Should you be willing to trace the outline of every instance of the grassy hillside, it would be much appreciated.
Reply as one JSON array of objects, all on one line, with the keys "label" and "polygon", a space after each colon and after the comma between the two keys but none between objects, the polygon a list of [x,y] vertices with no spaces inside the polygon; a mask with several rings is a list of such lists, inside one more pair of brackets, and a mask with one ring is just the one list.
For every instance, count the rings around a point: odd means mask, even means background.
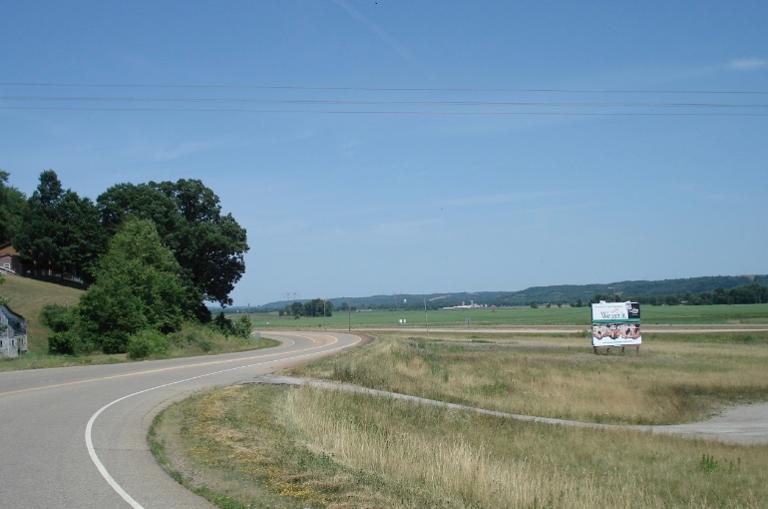
[{"label": "grassy hillside", "polygon": [[75,305],[83,292],[77,289],[46,282],[10,275],[4,275],[4,284],[0,284],[0,295],[8,299],[9,305],[13,310],[26,318],[28,326],[28,334],[30,351],[40,353],[47,352],[47,340],[49,331],[40,321],[40,311],[46,304]]}]

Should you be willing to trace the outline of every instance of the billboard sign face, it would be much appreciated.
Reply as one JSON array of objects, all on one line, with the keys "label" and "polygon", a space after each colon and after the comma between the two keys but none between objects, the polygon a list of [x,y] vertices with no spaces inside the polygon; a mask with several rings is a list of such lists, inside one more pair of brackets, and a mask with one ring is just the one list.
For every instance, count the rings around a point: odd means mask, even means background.
[{"label": "billboard sign face", "polygon": [[602,302],[592,304],[592,346],[611,346],[640,345],[642,341],[640,330],[640,307],[638,302]]}]

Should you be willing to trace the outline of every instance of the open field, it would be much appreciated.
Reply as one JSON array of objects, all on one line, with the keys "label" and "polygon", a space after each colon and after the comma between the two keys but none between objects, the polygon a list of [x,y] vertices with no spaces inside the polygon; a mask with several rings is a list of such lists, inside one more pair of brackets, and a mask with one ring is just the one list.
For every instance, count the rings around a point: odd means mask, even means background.
[{"label": "open field", "polygon": [[[586,327],[590,322],[589,307],[576,308],[566,307],[536,308],[520,307],[514,308],[455,310],[436,310],[427,312],[427,319],[431,327],[460,327],[528,325],[582,325]],[[317,327],[346,328],[351,324],[351,328],[384,327],[398,327],[400,319],[406,319],[409,326],[423,327],[426,323],[424,310],[401,311],[374,310],[348,313],[338,310],[330,317],[304,318],[281,317],[276,313],[255,313],[250,315],[256,328],[300,328]],[[746,304],[740,305],[666,306],[642,306],[642,320],[644,324],[768,324],[768,304]]]},{"label": "open field", "polygon": [[363,347],[292,370],[295,375],[343,381],[372,388],[514,413],[599,422],[646,424],[676,423],[700,419],[724,404],[735,401],[768,400],[768,333],[736,334],[694,334],[646,339],[639,356],[629,349],[626,354],[594,355],[586,338],[558,337],[554,338],[504,337],[479,334],[464,336],[457,334],[413,337],[404,334],[377,334],[377,341]]},{"label": "open field", "polygon": [[761,507],[768,496],[768,446],[737,446],[625,431],[602,431],[525,423],[412,404],[391,399],[328,391],[245,385],[205,392],[172,406],[157,418],[150,435],[151,448],[163,465],[178,480],[221,507],[351,508],[364,507],[514,508],[518,507],[619,508],[642,507]]},{"label": "open field", "polygon": [[40,321],[40,312],[45,305],[54,304],[69,306],[77,303],[83,291],[64,286],[13,275],[4,275],[5,282],[0,285],[0,295],[7,298],[12,309],[23,316],[27,321],[29,347],[31,352],[41,354],[46,353],[48,348],[47,338],[50,332]]}]

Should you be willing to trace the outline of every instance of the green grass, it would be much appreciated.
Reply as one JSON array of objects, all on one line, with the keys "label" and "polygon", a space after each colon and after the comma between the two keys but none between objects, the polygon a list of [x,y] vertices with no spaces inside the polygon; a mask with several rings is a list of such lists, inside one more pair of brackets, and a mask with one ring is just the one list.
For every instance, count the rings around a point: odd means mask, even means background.
[{"label": "green grass", "polygon": [[425,406],[390,399],[330,391],[254,386],[236,386],[203,393],[169,407],[156,422],[150,435],[151,449],[172,476],[220,507],[351,508],[497,508],[690,507],[759,508],[768,498],[768,446],[745,447],[634,432],[579,429],[521,422]]},{"label": "green grass", "polygon": [[[577,308],[563,307],[539,308],[519,307],[511,308],[460,310],[436,310],[428,312],[428,320],[431,327],[449,326],[456,327],[468,326],[472,327],[532,325],[582,325],[586,327],[590,322],[590,312],[588,307]],[[642,306],[643,324],[768,324],[768,304],[746,304],[741,305],[673,306]],[[305,328],[320,327],[347,328],[350,324],[354,328],[377,327],[399,327],[399,319],[406,318],[408,326],[421,327],[425,325],[424,311],[397,311],[375,310],[349,313],[337,310],[332,317],[304,318],[281,317],[276,313],[255,313],[250,315],[257,328]]]},{"label": "green grass", "polygon": [[4,275],[5,282],[0,285],[0,295],[8,299],[10,307],[25,318],[27,322],[28,341],[30,352],[41,354],[46,354],[48,347],[47,341],[50,331],[40,322],[40,312],[45,305],[56,304],[67,306],[76,304],[84,291],[64,286],[13,275]]},{"label": "green grass", "polygon": [[291,370],[297,375],[342,381],[373,388],[515,413],[599,422],[654,424],[683,422],[703,418],[721,405],[736,401],[768,400],[768,333],[752,333],[747,342],[741,334],[712,334],[669,336],[662,339],[647,339],[638,356],[632,350],[624,354],[594,355],[587,338],[560,337],[540,338],[449,334],[434,334],[429,338],[379,332],[374,343]]}]

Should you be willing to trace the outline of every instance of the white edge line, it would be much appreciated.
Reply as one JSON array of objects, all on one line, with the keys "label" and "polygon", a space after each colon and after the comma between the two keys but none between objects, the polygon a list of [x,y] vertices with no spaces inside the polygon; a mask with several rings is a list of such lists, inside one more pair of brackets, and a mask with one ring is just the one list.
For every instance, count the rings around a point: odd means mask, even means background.
[{"label": "white edge line", "polygon": [[[134,509],[144,509],[144,507],[128,494],[110,474],[96,453],[92,438],[92,431],[93,425],[97,418],[106,410],[117,403],[138,395],[158,389],[219,374],[250,367],[309,356],[316,354],[318,350],[299,355],[259,362],[216,371],[148,388],[123,396],[108,403],[97,410],[88,421],[85,430],[85,441],[87,450],[91,460],[101,475],[117,494]],[[356,341],[349,344],[327,350],[319,350],[319,352],[328,353],[351,347],[360,342],[362,338],[358,336]],[[335,338],[338,342],[338,337],[330,336]]]}]

